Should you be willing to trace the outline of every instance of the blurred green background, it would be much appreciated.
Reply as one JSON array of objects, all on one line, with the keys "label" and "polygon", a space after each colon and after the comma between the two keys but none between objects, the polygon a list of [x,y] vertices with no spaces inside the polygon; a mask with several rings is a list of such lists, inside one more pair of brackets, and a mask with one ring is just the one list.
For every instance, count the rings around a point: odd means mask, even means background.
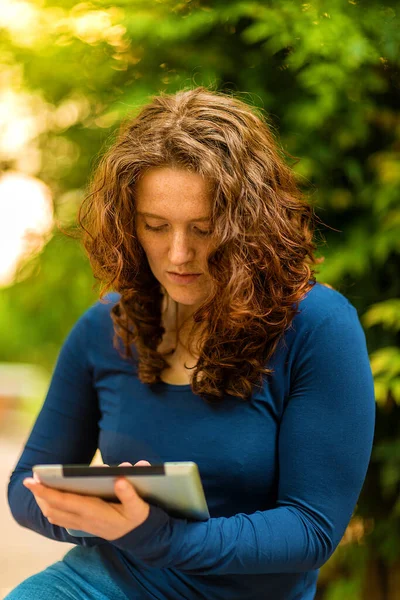
[{"label": "blurred green background", "polygon": [[[172,93],[186,86],[213,85],[216,89],[230,91],[266,111],[318,216],[327,226],[317,226],[318,255],[327,257],[319,269],[318,280],[331,284],[356,306],[365,331],[375,381],[377,416],[375,445],[367,479],[354,517],[338,549],[320,573],[318,600],[392,600],[400,598],[400,140],[400,45],[399,8],[392,2],[345,0],[303,3],[289,0],[279,2],[182,0],[122,0],[111,3],[36,0],[29,2],[3,0],[0,10],[0,247],[4,262],[0,296],[0,419],[6,420],[5,407],[16,401],[33,416],[39,410],[60,346],[75,321],[99,294],[80,243],[58,231],[72,229],[91,171],[118,128],[121,118],[134,113],[158,91]],[[32,204],[30,188],[40,181],[54,212],[54,224],[41,232],[27,231],[25,251],[15,267],[11,267],[16,225]],[[37,386],[21,392],[10,392],[4,381],[22,377],[11,370],[20,364],[35,365]]]}]

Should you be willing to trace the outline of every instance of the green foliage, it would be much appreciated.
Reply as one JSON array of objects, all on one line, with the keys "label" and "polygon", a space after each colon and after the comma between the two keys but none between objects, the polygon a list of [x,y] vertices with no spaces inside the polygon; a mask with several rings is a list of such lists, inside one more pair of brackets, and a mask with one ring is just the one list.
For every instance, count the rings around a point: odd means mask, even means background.
[{"label": "green foliage", "polygon": [[[374,377],[376,399],[380,404],[385,404],[390,396],[400,405],[400,350],[398,346],[385,346],[372,353],[370,357],[372,370]],[[392,331],[395,333],[400,331],[400,299],[394,298],[385,301],[376,303],[372,305],[363,316],[363,322],[366,327],[370,327],[379,325],[387,331]]]},{"label": "green foliage", "polygon": [[0,361],[27,362],[39,364],[51,371],[61,345],[72,325],[89,305],[96,301],[97,296],[93,288],[95,281],[81,249],[76,242],[57,233],[48,243],[41,254],[21,267],[18,276],[20,281],[8,288],[0,289],[0,329],[2,333],[2,342],[0,346]]},{"label": "green foliage", "polygon": [[322,567],[320,572],[318,589],[324,591],[323,596],[324,600],[362,600],[362,587],[368,554],[368,549],[363,543],[354,543],[340,544],[332,558]]},{"label": "green foliage", "polygon": [[[391,443],[376,444],[373,451],[373,457],[384,465],[380,473],[381,479],[381,487],[383,494],[386,498],[397,494],[400,482],[400,473],[398,466],[400,463],[400,440],[396,440]],[[398,503],[394,506],[396,514],[398,514]]]},{"label": "green foliage", "polygon": [[344,598],[348,599],[357,600],[361,600],[360,591],[360,583],[358,580],[350,579],[341,579],[338,581],[333,583],[328,590],[325,596],[325,600],[343,600]]},{"label": "green foliage", "polygon": [[387,330],[400,331],[400,299],[397,298],[377,303],[370,307],[363,317],[363,322],[366,327],[371,327],[375,325],[380,325]]},{"label": "green foliage", "polygon": [[374,352],[371,356],[371,366],[374,377],[376,400],[381,403],[386,403],[388,396],[391,394],[395,401],[400,404],[400,350],[396,347],[384,347]]},{"label": "green foliage", "polygon": [[[400,125],[398,100],[400,84],[400,31],[397,4],[389,2],[346,0],[313,3],[247,1],[163,0],[117,0],[111,4],[98,1],[77,4],[69,0],[37,0],[0,30],[0,60],[3,82],[25,96],[26,111],[36,118],[36,128],[21,151],[0,158],[8,166],[25,170],[46,182],[53,192],[56,216],[66,228],[74,221],[77,207],[85,193],[89,173],[126,114],[133,114],[158,91],[173,92],[185,86],[207,85],[236,94],[265,111],[285,150],[301,160],[292,165],[317,214],[326,225],[317,229],[322,239],[319,253],[326,257],[318,278],[336,287],[356,306],[365,329],[378,402],[377,411],[376,446],[357,512],[375,525],[364,541],[388,562],[400,556],[399,482],[400,396],[400,283],[398,270],[400,247]],[[16,285],[0,290],[1,360],[36,362],[51,370],[62,341],[75,320],[96,298],[89,266],[77,242],[56,234],[41,253],[21,268]],[[345,553],[353,573],[339,569],[324,599],[358,598],[363,569],[358,547],[350,544]],[[328,564],[342,554],[341,547]]]}]

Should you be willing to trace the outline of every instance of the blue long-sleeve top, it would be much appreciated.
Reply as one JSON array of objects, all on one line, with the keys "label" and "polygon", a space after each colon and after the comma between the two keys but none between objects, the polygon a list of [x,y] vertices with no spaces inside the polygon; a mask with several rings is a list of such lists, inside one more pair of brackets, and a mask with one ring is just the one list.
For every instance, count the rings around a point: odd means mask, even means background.
[{"label": "blue long-sleeve top", "polygon": [[[372,447],[375,413],[374,390],[365,337],[355,308],[341,293],[317,283],[298,305],[300,310],[283,336],[269,364],[275,371],[247,402],[227,395],[219,405],[211,405],[192,393],[190,385],[142,384],[131,361],[123,359],[113,344],[113,327],[110,312],[119,294],[108,294],[108,303],[97,302],[84,313],[71,330],[60,351],[45,401],[11,478],[8,493],[10,508],[17,522],[49,538],[95,548],[114,579],[129,598],[253,600],[258,597],[279,600],[310,600],[314,598],[319,567],[331,556],[342,537],[353,512],[364,481]],[[159,507],[153,506],[144,524],[112,542],[96,537],[72,537],[64,528],[50,524],[42,514],[31,492],[21,484],[37,463],[90,463],[98,447],[106,464],[144,459],[156,464],[165,461],[193,461],[198,464],[211,516],[205,523],[171,517]]]}]

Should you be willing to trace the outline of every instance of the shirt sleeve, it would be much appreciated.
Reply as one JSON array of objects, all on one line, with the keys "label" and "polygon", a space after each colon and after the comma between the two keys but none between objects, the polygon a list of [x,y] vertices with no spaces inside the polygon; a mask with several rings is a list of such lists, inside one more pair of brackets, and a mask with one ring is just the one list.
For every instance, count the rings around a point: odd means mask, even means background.
[{"label": "shirt sleeve", "polygon": [[170,567],[194,573],[209,574],[258,574],[308,571],[319,568],[329,559],[342,537],[353,512],[364,481],[371,453],[375,418],[374,388],[364,333],[354,307],[350,304],[323,318],[318,324],[303,332],[298,341],[296,357],[292,364],[290,394],[281,420],[279,438],[279,485],[276,505],[273,509],[228,517],[212,518],[206,522],[194,522],[173,518],[160,508],[152,506],[147,521],[111,543],[150,566],[164,568]]},{"label": "shirt sleeve", "polygon": [[58,357],[45,401],[10,479],[8,487],[8,501],[12,515],[19,524],[51,539],[87,546],[92,546],[107,541],[96,537],[76,537],[69,534],[65,528],[50,524],[43,515],[32,493],[22,483],[24,478],[32,476],[32,467],[36,464],[89,464],[97,450],[99,427],[98,429],[99,412],[96,392],[92,384],[92,370],[89,364],[87,331],[88,311],[76,323],[65,340]]}]

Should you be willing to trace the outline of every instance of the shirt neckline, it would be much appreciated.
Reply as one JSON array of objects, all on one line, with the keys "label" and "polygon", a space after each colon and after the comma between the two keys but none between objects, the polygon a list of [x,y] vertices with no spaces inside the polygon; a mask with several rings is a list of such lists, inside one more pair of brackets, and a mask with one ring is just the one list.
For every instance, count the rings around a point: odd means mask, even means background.
[{"label": "shirt neckline", "polygon": [[163,381],[159,381],[156,385],[160,386],[165,389],[176,391],[186,391],[191,390],[191,384],[171,384]]}]

